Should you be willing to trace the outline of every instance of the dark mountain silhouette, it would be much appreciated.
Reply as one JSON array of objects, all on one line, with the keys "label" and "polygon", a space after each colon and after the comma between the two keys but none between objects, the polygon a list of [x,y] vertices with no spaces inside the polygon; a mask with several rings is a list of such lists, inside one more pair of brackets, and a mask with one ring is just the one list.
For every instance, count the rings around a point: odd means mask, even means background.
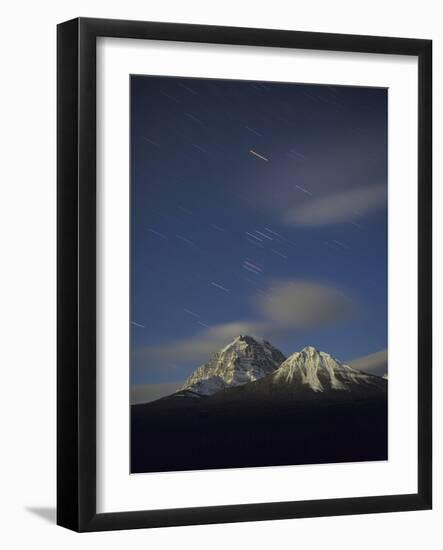
[{"label": "dark mountain silhouette", "polygon": [[[147,404],[131,406],[131,472],[142,472],[285,465],[383,460],[387,459],[387,380],[362,372],[341,363],[330,355],[309,346],[285,359],[283,354],[266,342],[262,344],[250,336],[240,336],[218,353],[205,365],[194,372],[179,392]],[[281,364],[277,366],[275,358],[281,358]]]}]

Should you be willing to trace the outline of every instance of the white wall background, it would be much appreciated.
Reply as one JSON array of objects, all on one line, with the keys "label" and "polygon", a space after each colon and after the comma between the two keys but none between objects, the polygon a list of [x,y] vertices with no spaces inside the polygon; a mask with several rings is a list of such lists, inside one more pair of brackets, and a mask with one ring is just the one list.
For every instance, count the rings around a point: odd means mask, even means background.
[{"label": "white wall background", "polygon": [[54,525],[55,507],[55,130],[55,24],[80,15],[85,16],[293,29],[300,30],[430,38],[434,40],[434,145],[435,281],[443,278],[442,246],[443,224],[438,215],[443,205],[442,179],[443,162],[439,154],[443,149],[443,10],[438,0],[400,1],[313,0],[306,2],[275,0],[260,3],[247,0],[226,0],[217,3],[204,0],[165,0],[156,3],[131,0],[69,0],[59,2],[29,1],[8,3],[2,8],[0,112],[1,151],[0,252],[0,424],[0,515],[1,519],[0,542],[9,549],[43,546],[48,549],[94,548],[99,544],[111,549],[125,547],[216,549],[246,545],[259,549],[292,547],[340,549],[411,548],[420,546],[430,549],[442,547],[443,489],[437,466],[443,463],[441,428],[443,409],[438,401],[443,388],[439,365],[442,359],[441,340],[443,302],[441,288],[435,287],[434,352],[435,388],[435,509],[430,512],[421,512],[194,527],[77,535]]}]

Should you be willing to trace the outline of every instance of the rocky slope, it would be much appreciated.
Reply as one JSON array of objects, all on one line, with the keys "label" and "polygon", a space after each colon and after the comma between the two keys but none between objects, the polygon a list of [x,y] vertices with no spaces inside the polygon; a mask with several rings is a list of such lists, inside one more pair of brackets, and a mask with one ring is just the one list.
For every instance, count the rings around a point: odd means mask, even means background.
[{"label": "rocky slope", "polygon": [[269,378],[269,384],[287,384],[307,387],[315,392],[324,392],[331,390],[351,391],[357,389],[377,389],[384,390],[386,386],[386,381],[377,376],[365,373],[342,363],[330,355],[311,346],[307,346],[299,352],[293,354],[285,360],[282,364]]},{"label": "rocky slope", "polygon": [[388,456],[387,419],[387,381],[380,377],[369,375],[343,364],[328,354],[309,346],[285,359],[281,353],[266,342],[260,342],[248,336],[240,336],[212,357],[210,361],[195,371],[179,392],[152,402],[131,407],[131,472],[155,472],[286,465],[386,460]]},{"label": "rocky slope", "polygon": [[215,353],[207,363],[197,368],[194,372],[185,382],[179,393],[185,393],[190,396],[208,396],[227,388],[243,385],[260,379],[275,371],[285,359],[284,355],[267,341],[259,341],[250,336],[239,336],[219,352]]}]

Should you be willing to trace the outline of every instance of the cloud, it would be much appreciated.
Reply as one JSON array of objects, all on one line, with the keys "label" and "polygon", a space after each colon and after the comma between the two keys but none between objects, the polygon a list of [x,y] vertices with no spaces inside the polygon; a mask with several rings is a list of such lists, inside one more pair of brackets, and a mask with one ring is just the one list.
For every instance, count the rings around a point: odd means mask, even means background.
[{"label": "cloud", "polygon": [[349,362],[349,365],[355,368],[369,373],[376,374],[382,376],[387,373],[388,369],[388,363],[387,348],[374,353],[361,357],[355,359]]},{"label": "cloud", "polygon": [[191,364],[197,366],[207,361],[210,356],[225,346],[236,337],[243,334],[272,340],[291,331],[324,326],[333,324],[351,315],[355,308],[353,301],[338,289],[310,281],[296,280],[276,280],[270,286],[267,293],[255,296],[253,304],[258,313],[256,321],[240,320],[216,325],[200,330],[194,335],[188,338],[174,340],[161,345],[142,348],[134,351],[133,358],[133,366],[138,369],[147,369],[151,372],[159,372],[165,369],[173,369],[176,365]]},{"label": "cloud", "polygon": [[182,382],[175,382],[171,383],[147,384],[135,385],[131,385],[130,392],[130,400],[131,404],[137,404],[150,402],[178,391],[183,384]]},{"label": "cloud", "polygon": [[268,294],[258,297],[258,304],[262,313],[267,319],[269,323],[275,324],[277,328],[291,328],[300,329],[324,326],[348,317],[354,309],[353,302],[341,291],[333,287],[307,281],[295,280],[279,281],[273,283]]},{"label": "cloud", "polygon": [[144,348],[140,353],[138,357],[138,363],[142,360],[151,362],[160,361],[163,363],[166,361],[173,362],[179,361],[184,362],[200,362],[205,361],[216,351],[228,343],[235,337],[241,334],[246,334],[258,336],[263,333],[264,327],[262,323],[242,321],[236,321],[232,322],[216,325],[200,331],[194,337],[173,341],[161,346],[155,346]]},{"label": "cloud", "polygon": [[376,210],[386,204],[387,198],[387,187],[384,183],[375,185],[368,185],[338,192],[310,200],[305,201],[304,203],[291,209],[287,210],[283,213],[283,222],[289,225],[310,226],[310,227],[330,225],[354,220],[364,215]]}]

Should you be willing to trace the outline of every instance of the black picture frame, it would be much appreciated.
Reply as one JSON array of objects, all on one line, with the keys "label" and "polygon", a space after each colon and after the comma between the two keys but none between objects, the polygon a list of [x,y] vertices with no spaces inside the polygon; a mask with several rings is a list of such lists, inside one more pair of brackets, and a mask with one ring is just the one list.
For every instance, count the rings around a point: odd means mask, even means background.
[{"label": "black picture frame", "polygon": [[[432,284],[432,147],[432,44],[431,40],[333,34],[151,22],[79,18],[58,24],[57,35],[58,59],[57,140],[58,221],[57,362],[57,524],[78,532],[247,521],[431,509],[432,503]],[[416,494],[252,504],[110,513],[96,513],[96,175],[96,41],[97,37],[108,37],[256,46],[417,56],[418,60],[418,387],[418,490]]]}]

